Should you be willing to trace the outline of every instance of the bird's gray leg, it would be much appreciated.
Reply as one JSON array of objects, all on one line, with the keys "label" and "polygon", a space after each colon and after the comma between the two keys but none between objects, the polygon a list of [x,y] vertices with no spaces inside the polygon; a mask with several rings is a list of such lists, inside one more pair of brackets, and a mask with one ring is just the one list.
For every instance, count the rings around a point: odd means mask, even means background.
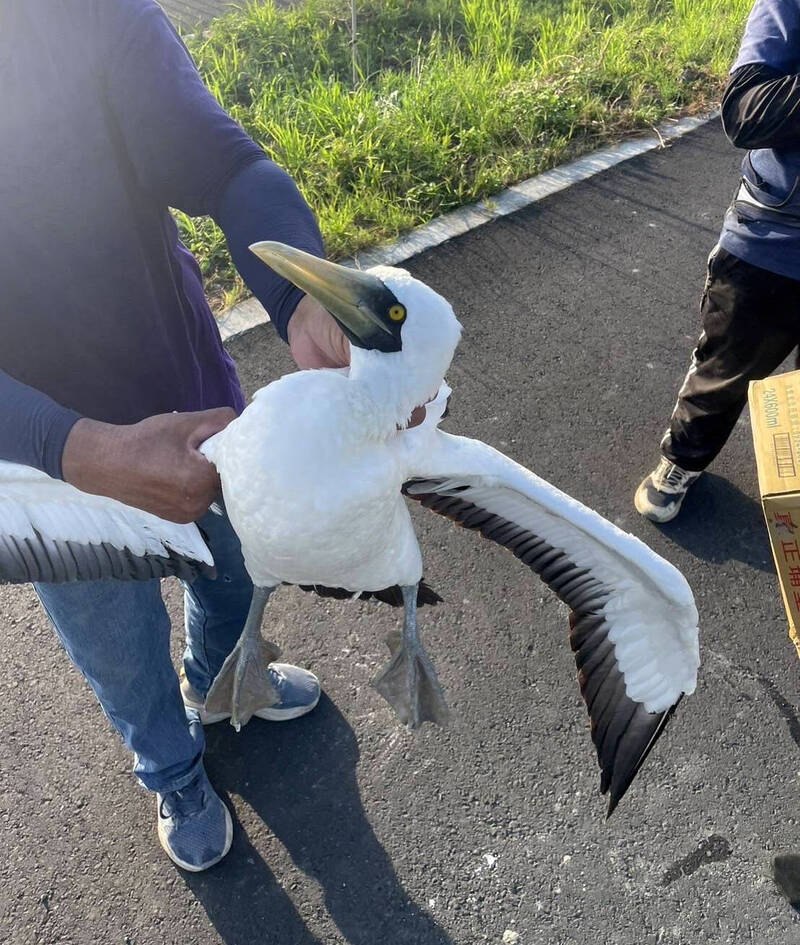
[{"label": "bird's gray leg", "polygon": [[424,721],[430,721],[443,726],[450,719],[442,688],[438,681],[435,670],[420,641],[417,628],[417,599],[418,589],[416,585],[401,587],[405,609],[403,633],[394,631],[386,638],[391,652],[391,659],[371,683],[394,709],[401,721],[413,730],[419,728]]},{"label": "bird's gray leg", "polygon": [[269,674],[269,664],[279,658],[280,652],[277,646],[266,641],[261,635],[261,625],[267,600],[275,588],[254,587],[252,600],[244,628],[236,645],[225,661],[206,696],[205,707],[209,712],[231,712],[230,722],[238,732],[250,719],[256,711],[280,701]]}]

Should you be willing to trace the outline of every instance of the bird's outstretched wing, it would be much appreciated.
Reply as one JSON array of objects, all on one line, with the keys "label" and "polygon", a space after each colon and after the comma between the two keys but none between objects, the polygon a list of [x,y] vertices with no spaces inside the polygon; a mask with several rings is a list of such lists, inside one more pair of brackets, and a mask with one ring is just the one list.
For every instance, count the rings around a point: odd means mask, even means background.
[{"label": "bird's outstretched wing", "polygon": [[214,576],[213,558],[197,526],[175,524],[108,498],[87,494],[30,467],[0,461],[0,583],[61,582],[111,578],[130,580],[144,580],[172,575],[191,580],[199,573]]},{"label": "bird's outstretched wing", "polygon": [[689,586],[677,570],[636,539],[483,443],[438,432],[426,449],[414,477],[403,487],[407,496],[506,547],[539,575],[570,608],[570,639],[577,663],[580,688],[588,709],[601,772],[601,793],[609,792],[609,816],[626,791],[683,694],[694,692],[699,661],[697,613]]}]

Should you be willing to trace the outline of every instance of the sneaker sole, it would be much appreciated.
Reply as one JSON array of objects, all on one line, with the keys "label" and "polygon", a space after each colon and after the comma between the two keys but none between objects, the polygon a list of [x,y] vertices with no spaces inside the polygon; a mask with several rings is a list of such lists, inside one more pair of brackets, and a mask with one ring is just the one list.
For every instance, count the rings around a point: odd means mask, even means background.
[{"label": "sneaker sole", "polygon": [[227,806],[223,802],[226,818],[226,831],[225,846],[223,851],[220,855],[201,866],[190,864],[182,860],[173,853],[170,849],[162,835],[160,821],[158,827],[158,836],[160,844],[165,852],[172,862],[182,869],[191,872],[201,872],[209,869],[221,861],[227,854],[230,850],[232,843],[233,825],[231,816]]},{"label": "sneaker sole", "polygon": [[[317,705],[321,696],[321,688],[312,704],[288,709],[275,709],[271,707],[267,707],[254,713],[255,717],[269,721],[277,722],[293,720],[311,712]],[[215,713],[209,714],[200,706],[184,701],[185,707],[198,712],[202,725],[210,725],[231,718],[231,713]]]}]

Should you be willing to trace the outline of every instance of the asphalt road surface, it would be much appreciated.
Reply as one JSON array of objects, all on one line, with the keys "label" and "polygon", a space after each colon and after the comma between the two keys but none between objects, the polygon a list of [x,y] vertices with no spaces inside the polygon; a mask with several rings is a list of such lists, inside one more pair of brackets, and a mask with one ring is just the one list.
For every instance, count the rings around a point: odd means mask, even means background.
[{"label": "asphalt road surface", "polygon": [[241,3],[235,3],[228,0],[160,0],[161,5],[172,20],[177,24],[187,29],[193,28],[229,11],[235,6],[241,6]]},{"label": "asphalt road surface", "polygon": [[[0,941],[14,943],[353,945],[586,945],[741,943],[784,945],[798,940],[800,921],[772,887],[768,868],[775,852],[800,849],[800,665],[789,642],[760,510],[748,421],[743,418],[714,470],[695,486],[680,520],[660,530],[638,517],[631,504],[634,487],[657,458],[657,445],[697,332],[697,304],[708,254],[733,187],[739,159],[715,124],[417,258],[408,267],[452,301],[467,330],[449,377],[455,392],[446,429],[486,440],[651,544],[687,574],[700,608],[703,664],[698,689],[682,706],[615,816],[608,823],[567,637],[566,610],[512,555],[426,512],[415,510],[429,580],[447,604],[421,613],[421,625],[456,717],[452,728],[407,735],[367,682],[388,655],[382,640],[401,615],[375,604],[321,601],[286,587],[267,606],[270,631],[290,658],[318,672],[327,694],[313,715],[282,726],[255,720],[238,736],[225,722],[208,729],[209,776],[235,810],[235,841],[228,859],[205,875],[185,875],[170,863],[156,842],[154,801],[132,779],[129,759],[76,671],[68,663],[28,587],[0,589],[0,818]],[[266,326],[234,340],[231,347],[249,392],[291,368],[287,353]],[[166,588],[175,623],[175,654],[180,648],[180,594],[174,582]]]},{"label": "asphalt road surface", "polygon": [[[249,0],[158,0],[165,11],[172,20],[185,31],[190,31],[202,26],[212,19],[223,15],[237,8],[243,7]],[[277,6],[287,6],[291,0],[269,0]]]}]

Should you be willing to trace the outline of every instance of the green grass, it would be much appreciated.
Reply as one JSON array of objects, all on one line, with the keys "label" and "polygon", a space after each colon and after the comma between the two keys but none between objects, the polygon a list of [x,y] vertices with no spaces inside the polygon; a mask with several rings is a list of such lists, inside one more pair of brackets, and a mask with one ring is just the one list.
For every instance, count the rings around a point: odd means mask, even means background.
[{"label": "green grass", "polygon": [[[350,4],[341,0],[310,0],[290,10],[257,4],[223,17],[189,45],[212,92],[265,150],[294,176],[320,221],[329,255],[339,258],[392,237],[443,212],[488,195],[574,155],[675,114],[702,109],[718,96],[752,0],[436,0],[364,0],[358,3],[357,82],[353,84],[350,36]],[[200,261],[211,297],[220,309],[240,298],[244,291],[228,260],[222,235],[208,219],[191,220],[179,213],[183,237]]]}]

